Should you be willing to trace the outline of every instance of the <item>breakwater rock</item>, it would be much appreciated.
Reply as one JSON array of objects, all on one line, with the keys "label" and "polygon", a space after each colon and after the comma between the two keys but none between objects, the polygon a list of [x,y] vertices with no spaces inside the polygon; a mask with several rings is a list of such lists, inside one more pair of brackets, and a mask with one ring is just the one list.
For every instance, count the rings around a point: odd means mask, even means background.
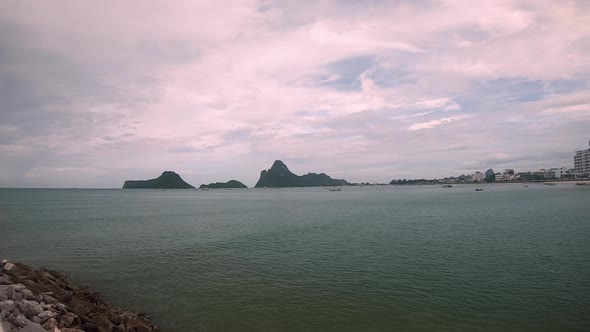
[{"label": "breakwater rock", "polygon": [[149,318],[145,314],[128,311],[106,303],[102,300],[100,294],[91,290],[86,286],[77,286],[68,282],[66,275],[62,273],[41,268],[35,269],[23,264],[8,262],[4,259],[0,264],[0,323],[5,332],[41,332],[45,331],[62,332],[137,332],[158,331],[156,326],[150,323]]}]

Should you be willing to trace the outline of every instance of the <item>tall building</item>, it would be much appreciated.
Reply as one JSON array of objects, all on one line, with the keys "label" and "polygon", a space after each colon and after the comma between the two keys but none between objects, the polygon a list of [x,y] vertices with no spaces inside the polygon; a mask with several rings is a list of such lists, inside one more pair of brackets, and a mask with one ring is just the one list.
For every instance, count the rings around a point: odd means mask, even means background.
[{"label": "tall building", "polygon": [[478,171],[474,173],[472,177],[474,182],[483,182],[485,179],[485,175],[482,173]]},{"label": "tall building", "polygon": [[[590,176],[590,148],[584,150],[576,151],[574,158],[574,165],[575,173],[580,177],[585,177]],[[589,143],[590,146],[590,140]]]},{"label": "tall building", "polygon": [[495,171],[494,173],[493,169],[488,169],[485,173],[485,181],[488,182],[494,182],[495,180]]}]

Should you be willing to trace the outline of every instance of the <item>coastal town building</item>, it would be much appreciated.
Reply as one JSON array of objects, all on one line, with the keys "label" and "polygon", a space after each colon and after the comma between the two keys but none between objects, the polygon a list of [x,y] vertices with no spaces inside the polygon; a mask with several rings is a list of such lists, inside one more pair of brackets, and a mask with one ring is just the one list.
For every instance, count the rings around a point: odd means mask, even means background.
[{"label": "coastal town building", "polygon": [[[574,166],[575,172],[578,177],[586,177],[590,176],[590,148],[588,149],[576,151],[574,158]],[[590,146],[590,140],[589,143]]]},{"label": "coastal town building", "polygon": [[576,179],[576,175],[575,170],[576,169],[566,168],[564,172],[561,173],[561,179],[564,180],[572,180]]},{"label": "coastal town building", "polygon": [[489,169],[484,173],[485,177],[485,181],[487,182],[491,182],[495,181],[495,171],[494,173],[493,169]]},{"label": "coastal town building", "polygon": [[550,169],[540,169],[539,173],[542,177],[544,179],[551,179],[551,173]]},{"label": "coastal town building", "polygon": [[562,180],[573,180],[586,178],[590,178],[590,148],[576,151],[574,158],[574,168],[564,167],[559,167],[543,168],[536,171],[521,171],[517,172],[512,168],[507,168],[502,172],[495,172],[491,168],[484,172],[477,171],[470,175],[461,175],[457,177],[446,177],[442,179],[436,179],[428,180],[424,179],[414,180],[392,180],[389,184],[454,184],[471,183],[494,182],[512,182],[519,181],[546,182]]},{"label": "coastal town building", "polygon": [[474,182],[483,182],[485,180],[485,176],[484,173],[478,171],[474,173],[472,177]]},{"label": "coastal town building", "polygon": [[536,181],[543,180],[544,176],[543,175],[544,173],[539,174],[539,172],[532,172],[528,171],[526,172],[520,172],[516,175],[515,179],[522,181]]},{"label": "coastal town building", "polygon": [[501,176],[501,181],[513,181],[515,178],[515,173],[514,169],[505,169],[504,173]]},{"label": "coastal town building", "polygon": [[550,177],[554,179],[561,179],[565,177],[566,177],[566,173],[570,170],[569,169],[565,167],[560,167],[562,168],[551,168],[550,171]]}]

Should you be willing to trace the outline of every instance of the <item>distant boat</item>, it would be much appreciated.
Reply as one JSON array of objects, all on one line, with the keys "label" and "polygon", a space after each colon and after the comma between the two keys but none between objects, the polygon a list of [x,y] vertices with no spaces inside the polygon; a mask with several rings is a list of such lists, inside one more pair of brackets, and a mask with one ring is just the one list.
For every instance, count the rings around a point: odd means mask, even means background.
[{"label": "distant boat", "polygon": [[545,183],[544,184],[544,185],[551,186],[556,186],[556,184],[555,183],[547,182]]},{"label": "distant boat", "polygon": [[483,191],[483,188],[476,188],[475,191]]},{"label": "distant boat", "polygon": [[586,183],[584,182],[577,182],[576,185],[586,185]]},{"label": "distant boat", "polygon": [[331,191],[341,191],[341,188],[331,187],[333,188],[328,189]]},{"label": "distant boat", "polygon": [[524,185],[525,188],[528,188],[528,185]]},{"label": "distant boat", "polygon": [[443,188],[452,188],[453,186],[448,184],[447,185],[443,185]]}]

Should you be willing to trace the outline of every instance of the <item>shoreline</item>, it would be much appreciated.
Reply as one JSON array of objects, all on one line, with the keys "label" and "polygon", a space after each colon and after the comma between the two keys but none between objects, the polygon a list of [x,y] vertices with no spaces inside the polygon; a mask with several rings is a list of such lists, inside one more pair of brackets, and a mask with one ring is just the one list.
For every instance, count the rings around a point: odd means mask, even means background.
[{"label": "shoreline", "polygon": [[0,326],[0,332],[40,332],[45,331],[62,332],[140,332],[159,331],[158,327],[150,322],[150,318],[145,314],[126,310],[103,301],[100,294],[85,285],[76,285],[68,282],[66,274],[42,268],[34,268],[24,264],[2,260],[0,264]]}]

